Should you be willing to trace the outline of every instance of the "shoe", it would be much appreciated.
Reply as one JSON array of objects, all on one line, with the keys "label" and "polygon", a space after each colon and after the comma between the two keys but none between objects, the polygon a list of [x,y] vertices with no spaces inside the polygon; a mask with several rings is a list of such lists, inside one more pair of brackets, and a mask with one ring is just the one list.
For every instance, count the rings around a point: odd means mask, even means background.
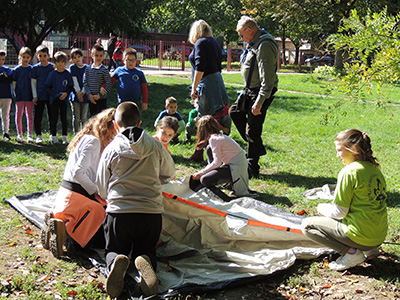
[{"label": "shoe", "polygon": [[38,144],[42,144],[43,143],[43,139],[42,135],[37,135],[36,142]]},{"label": "shoe", "polygon": [[238,196],[235,191],[234,192],[233,190],[229,192],[228,196],[231,198],[238,198]]},{"label": "shoe", "polygon": [[106,281],[106,290],[111,299],[118,298],[121,294],[124,288],[124,280],[125,274],[129,266],[130,262],[129,258],[125,255],[117,255],[114,261],[109,274]]},{"label": "shoe", "polygon": [[48,250],[49,248],[49,243],[51,232],[50,234],[49,226],[49,222],[52,217],[53,219],[53,214],[50,212],[46,212],[44,218],[44,225],[42,229],[41,230],[41,242],[44,249]]},{"label": "shoe", "polygon": [[378,247],[375,248],[371,250],[365,251],[363,251],[363,253],[367,260],[376,258],[381,254]]},{"label": "shoe", "polygon": [[59,219],[51,218],[49,221],[49,229],[51,236],[50,235],[49,246],[50,250],[52,253],[54,257],[59,258],[64,255],[64,245],[67,241],[68,237],[65,227],[65,225],[64,221]]},{"label": "shoe", "polygon": [[17,136],[17,140],[16,138],[17,142],[21,142],[19,143],[23,142],[23,138],[22,135],[18,134]]},{"label": "shoe", "polygon": [[201,150],[195,150],[195,151],[192,155],[192,156],[188,158],[184,158],[185,161],[190,161],[203,162],[204,160],[203,155],[204,151],[203,149]]},{"label": "shoe", "polygon": [[248,175],[249,179],[255,178],[259,178],[260,176],[260,175],[258,170],[252,170],[249,166],[248,171]]},{"label": "shoe", "polygon": [[29,143],[33,143],[34,141],[32,134],[28,134],[27,137],[27,142]]},{"label": "shoe", "polygon": [[9,141],[10,139],[10,137],[8,133],[4,133],[3,137],[4,141]]},{"label": "shoe", "polygon": [[340,257],[334,262],[329,263],[329,268],[334,270],[341,271],[342,271],[355,266],[361,263],[366,260],[364,254],[361,250],[357,249],[356,253],[352,254],[347,253],[346,255]]},{"label": "shoe", "polygon": [[141,287],[142,292],[146,297],[157,294],[158,292],[158,280],[155,271],[154,271],[149,258],[147,255],[141,255],[143,256],[138,256],[135,260],[135,265],[137,269],[141,276],[140,289]]},{"label": "shoe", "polygon": [[57,136],[51,136],[51,143],[53,144],[57,144],[58,142]]},{"label": "shoe", "polygon": [[62,136],[62,144],[65,144],[63,145],[68,144],[68,141],[67,136]]}]

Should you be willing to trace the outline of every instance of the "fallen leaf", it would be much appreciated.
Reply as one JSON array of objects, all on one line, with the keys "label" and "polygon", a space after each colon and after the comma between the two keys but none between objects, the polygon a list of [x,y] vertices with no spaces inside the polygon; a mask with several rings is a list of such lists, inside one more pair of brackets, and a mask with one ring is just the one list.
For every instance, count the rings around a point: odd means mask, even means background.
[{"label": "fallen leaf", "polygon": [[77,292],[73,290],[71,291],[69,291],[68,294],[72,296],[76,296],[77,294]]},{"label": "fallen leaf", "polygon": [[387,293],[383,292],[381,292],[381,295],[385,296],[386,297],[387,297]]},{"label": "fallen leaf", "polygon": [[12,242],[7,245],[10,247],[15,247],[17,245],[16,242]]},{"label": "fallen leaf", "polygon": [[51,278],[47,275],[46,275],[42,277],[37,280],[37,282],[40,282],[45,281],[50,279]]},{"label": "fallen leaf", "polygon": [[324,285],[323,288],[331,288],[331,285]]},{"label": "fallen leaf", "polygon": [[356,289],[355,292],[358,293],[363,293],[363,290],[359,289]]},{"label": "fallen leaf", "polygon": [[298,215],[304,215],[306,212],[306,210],[301,210],[301,211],[296,214]]},{"label": "fallen leaf", "polygon": [[25,234],[34,235],[34,234],[31,230],[27,230],[26,232],[25,230]]}]

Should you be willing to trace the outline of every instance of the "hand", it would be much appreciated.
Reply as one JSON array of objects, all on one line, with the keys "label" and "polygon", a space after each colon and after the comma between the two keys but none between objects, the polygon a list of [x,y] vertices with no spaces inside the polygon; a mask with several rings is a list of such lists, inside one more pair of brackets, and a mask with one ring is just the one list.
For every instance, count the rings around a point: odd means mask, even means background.
[{"label": "hand", "polygon": [[77,95],[79,102],[83,102],[85,100],[83,99],[84,93],[82,92],[78,92]]},{"label": "hand", "polygon": [[257,103],[254,103],[252,107],[252,114],[256,116],[256,115],[260,115],[261,113],[261,107],[263,106]]},{"label": "hand", "polygon": [[198,99],[198,95],[196,89],[192,88],[191,95],[191,99]]},{"label": "hand", "polygon": [[200,180],[201,176],[199,173],[195,173],[192,175],[192,179],[195,180]]},{"label": "hand", "polygon": [[32,101],[34,105],[37,105],[37,102],[38,100],[36,96],[35,99],[34,97]]},{"label": "hand", "polygon": [[94,104],[96,104],[96,100],[95,102],[94,98],[92,94],[89,94],[88,97],[89,97],[89,101]]},{"label": "hand", "polygon": [[94,95],[93,98],[96,102],[97,101],[100,99],[100,95]]},{"label": "hand", "polygon": [[141,109],[144,111],[148,109],[148,104],[146,103],[142,103]]},{"label": "hand", "polygon": [[107,94],[107,92],[105,88],[103,87],[101,87],[100,90],[100,94],[103,95]]},{"label": "hand", "polygon": [[61,100],[65,100],[65,98],[66,98],[68,94],[64,92],[60,94],[62,95],[58,98]]}]

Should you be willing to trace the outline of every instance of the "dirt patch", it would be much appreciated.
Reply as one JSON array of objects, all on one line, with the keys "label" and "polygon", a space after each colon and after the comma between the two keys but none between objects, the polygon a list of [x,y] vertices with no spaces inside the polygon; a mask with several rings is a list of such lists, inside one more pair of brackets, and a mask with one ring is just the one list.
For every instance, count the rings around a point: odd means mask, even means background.
[{"label": "dirt patch", "polygon": [[46,172],[44,170],[33,167],[27,164],[27,165],[12,166],[4,167],[0,167],[0,172],[8,172],[18,174],[37,174]]}]

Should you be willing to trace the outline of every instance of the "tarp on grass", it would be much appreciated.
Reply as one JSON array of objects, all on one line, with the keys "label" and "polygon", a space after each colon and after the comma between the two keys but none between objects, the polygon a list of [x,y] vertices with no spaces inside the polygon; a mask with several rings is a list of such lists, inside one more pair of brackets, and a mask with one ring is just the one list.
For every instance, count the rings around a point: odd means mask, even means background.
[{"label": "tarp on grass", "polygon": [[[295,215],[279,208],[248,197],[239,198],[229,202],[224,202],[209,190],[205,188],[195,193],[189,187],[187,178],[163,186],[163,202],[164,206],[162,240],[157,249],[158,262],[157,275],[160,281],[159,292],[165,295],[184,289],[206,290],[224,287],[234,281],[269,274],[289,268],[297,258],[310,259],[331,251],[319,246],[304,236],[301,231],[302,216]],[[22,196],[16,196],[7,200],[11,205],[39,228],[43,226],[43,214],[52,208],[57,190],[49,191]],[[95,266],[104,272],[104,251],[97,248],[90,259]],[[137,272],[130,270],[131,277],[138,281]]]}]

